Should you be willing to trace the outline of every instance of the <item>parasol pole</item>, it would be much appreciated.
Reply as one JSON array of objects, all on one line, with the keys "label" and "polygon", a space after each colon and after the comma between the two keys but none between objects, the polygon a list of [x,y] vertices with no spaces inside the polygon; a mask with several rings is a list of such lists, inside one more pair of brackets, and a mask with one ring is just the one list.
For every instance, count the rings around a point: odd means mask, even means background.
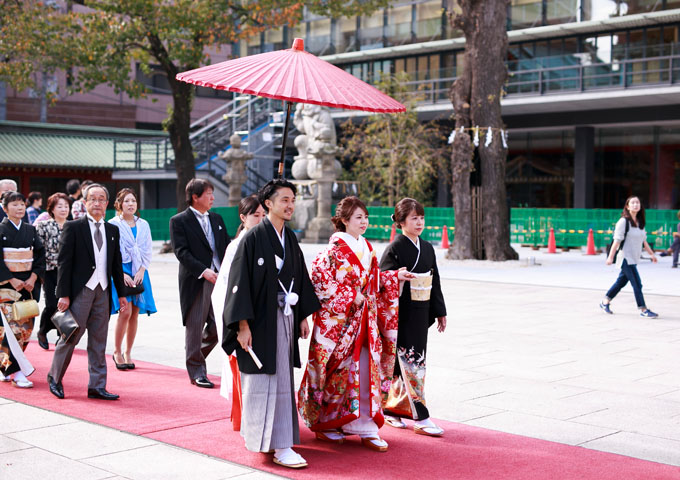
[{"label": "parasol pole", "polygon": [[291,115],[292,102],[286,100],[286,108],[285,117],[284,130],[282,139],[281,156],[278,168],[278,177],[283,179],[284,171],[284,161],[287,139],[289,124],[290,115]]}]

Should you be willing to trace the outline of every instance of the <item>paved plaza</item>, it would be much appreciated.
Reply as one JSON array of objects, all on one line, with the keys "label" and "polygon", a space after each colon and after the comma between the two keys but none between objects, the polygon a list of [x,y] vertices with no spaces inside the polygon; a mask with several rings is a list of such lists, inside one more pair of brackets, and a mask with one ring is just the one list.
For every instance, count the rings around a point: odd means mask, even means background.
[{"label": "paved plaza", "polygon": [[[430,329],[426,397],[433,417],[484,428],[680,466],[680,373],[677,368],[680,345],[680,269],[670,269],[670,258],[661,258],[659,264],[641,263],[640,273],[648,306],[661,315],[657,320],[639,318],[629,286],[612,303],[613,317],[600,312],[598,303],[617,275],[617,268],[604,266],[604,256],[587,257],[578,251],[550,255],[519,246],[521,261],[500,263],[444,260],[444,250],[438,249],[443,289],[448,309],[448,329],[442,334]],[[14,479],[58,478],[63,479],[168,479],[172,478],[237,479],[276,478],[275,476],[218,459],[2,398],[2,390],[12,386],[0,384],[0,471],[10,463]],[[179,308],[176,259],[173,254],[156,254],[150,272],[159,313],[141,318],[133,358],[184,369],[184,335]],[[220,374],[220,359],[214,352],[208,359],[209,374]],[[308,262],[323,246],[302,245]],[[111,354],[115,316],[111,322],[107,352]],[[196,389],[195,395],[219,395],[217,390]],[[135,375],[110,369],[109,375]],[[540,266],[526,266],[529,256]],[[296,386],[301,379],[301,370],[296,372]],[[376,244],[379,255],[386,245]],[[455,438],[456,430],[445,432]]]}]

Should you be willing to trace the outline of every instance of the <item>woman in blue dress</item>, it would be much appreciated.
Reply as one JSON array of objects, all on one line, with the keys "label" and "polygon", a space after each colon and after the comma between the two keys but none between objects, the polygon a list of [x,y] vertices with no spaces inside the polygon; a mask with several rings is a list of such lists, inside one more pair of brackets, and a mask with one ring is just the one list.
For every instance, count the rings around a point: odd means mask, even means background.
[{"label": "woman in blue dress", "polygon": [[[148,272],[152,254],[152,241],[149,224],[137,215],[138,199],[133,189],[125,188],[118,192],[114,204],[117,215],[108,222],[120,228],[120,247],[122,258],[125,284],[130,288],[142,284],[144,291],[136,295],[127,296],[128,304],[133,306],[119,313],[115,333],[115,344],[113,359],[117,369],[122,370],[130,370],[136,368],[131,359],[131,350],[136,336],[139,313],[150,315],[157,311],[154,300]],[[119,312],[118,294],[111,282],[113,302],[112,315]],[[124,337],[126,341],[126,349],[122,351],[122,346]]]}]

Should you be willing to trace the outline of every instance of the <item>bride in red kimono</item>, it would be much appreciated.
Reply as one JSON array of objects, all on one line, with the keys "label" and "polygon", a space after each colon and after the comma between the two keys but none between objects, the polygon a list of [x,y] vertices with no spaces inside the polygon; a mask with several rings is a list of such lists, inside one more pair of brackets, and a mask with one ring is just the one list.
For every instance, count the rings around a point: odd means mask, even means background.
[{"label": "bride in red kimono", "polygon": [[338,204],[333,221],[336,231],[330,239],[328,247],[317,256],[312,265],[311,277],[322,308],[314,314],[314,325],[307,365],[298,395],[298,409],[307,426],[314,431],[318,439],[335,443],[343,443],[346,435],[358,435],[365,447],[383,453],[389,446],[377,433],[384,421],[381,405],[389,391],[395,360],[398,319],[398,302],[400,281],[410,280],[414,276],[405,269],[380,272],[376,255],[370,243],[362,236],[368,226],[368,210],[358,197],[347,197]]}]

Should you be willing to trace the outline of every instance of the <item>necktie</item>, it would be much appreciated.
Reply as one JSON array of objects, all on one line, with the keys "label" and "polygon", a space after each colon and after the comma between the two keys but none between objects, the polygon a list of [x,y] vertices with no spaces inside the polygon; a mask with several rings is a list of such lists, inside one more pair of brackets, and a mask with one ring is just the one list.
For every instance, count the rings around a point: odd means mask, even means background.
[{"label": "necktie", "polygon": [[101,224],[100,222],[96,222],[94,223],[95,227],[94,239],[99,251],[100,250],[101,250],[103,244],[103,240],[101,230],[100,231]]},{"label": "necktie", "polygon": [[209,238],[209,234],[207,220],[207,215],[203,215],[200,217],[201,221],[202,222],[200,222],[206,238]]}]

